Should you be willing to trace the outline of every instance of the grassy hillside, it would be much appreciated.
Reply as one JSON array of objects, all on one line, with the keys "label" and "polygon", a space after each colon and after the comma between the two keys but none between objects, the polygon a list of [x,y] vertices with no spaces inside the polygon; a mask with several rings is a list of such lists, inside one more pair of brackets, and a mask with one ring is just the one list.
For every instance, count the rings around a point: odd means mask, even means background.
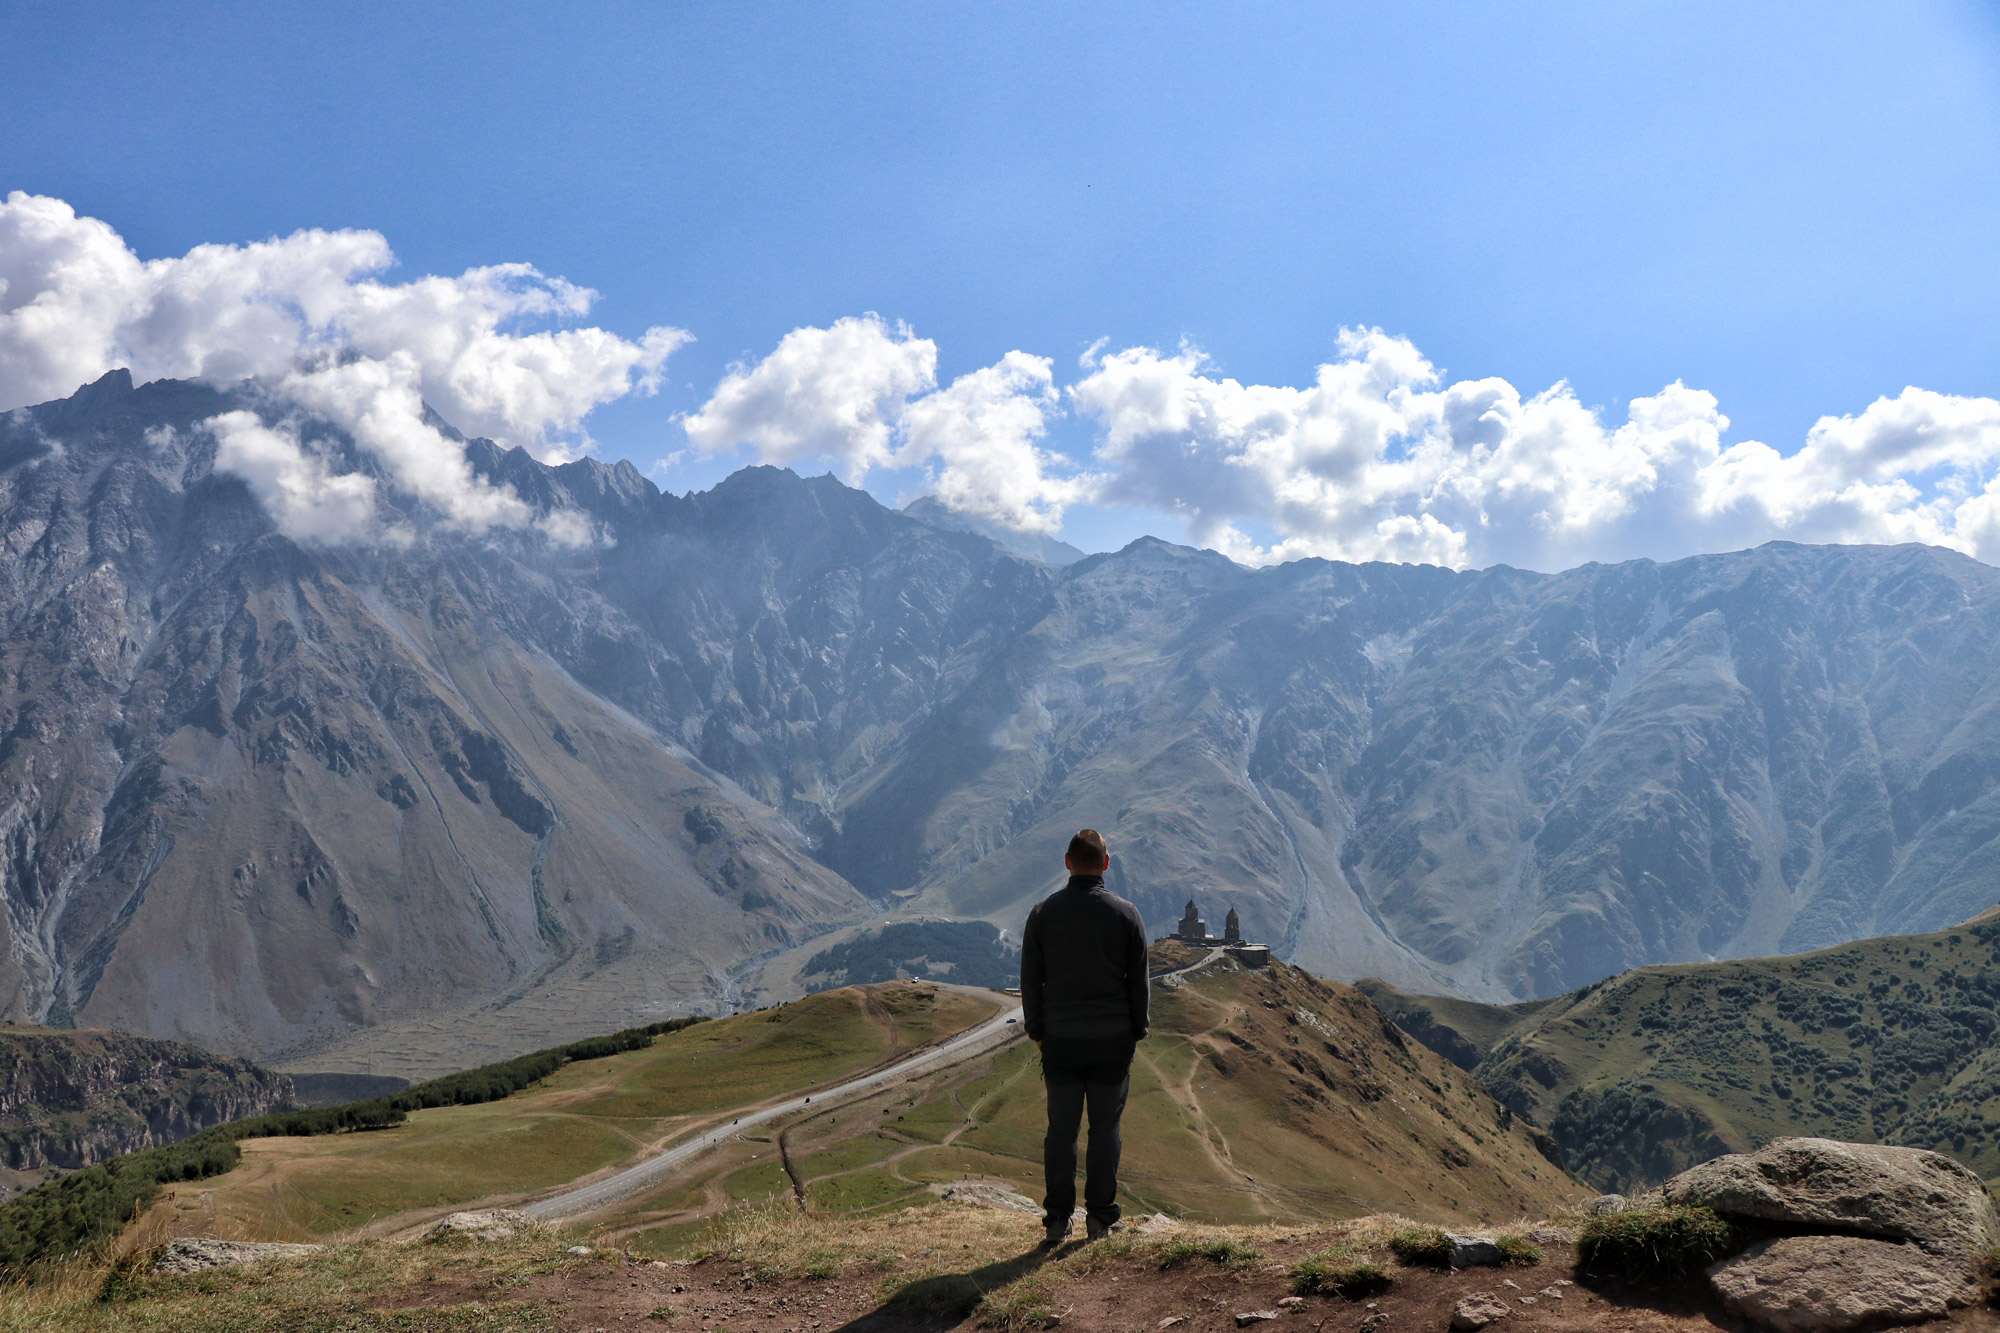
[{"label": "grassy hillside", "polygon": [[417,1111],[395,1128],[325,1137],[251,1140],[237,1168],[207,1181],[181,1185],[156,1203],[124,1239],[128,1247],[186,1235],[273,1240],[311,1239],[377,1223],[390,1227],[478,1199],[513,1199],[622,1162],[712,1122],[719,1113],[865,1070],[904,1051],[949,1036],[993,1014],[995,1005],[960,992],[906,983],[831,992],[768,1011],[706,1023],[658,1038],[649,1048],[573,1065],[502,1101]]},{"label": "grassy hillside", "polygon": [[[1134,1207],[1213,1221],[1294,1222],[1356,1216],[1385,1208],[1438,1219],[1544,1213],[1583,1191],[1536,1148],[1535,1133],[1446,1061],[1400,1034],[1362,994],[1281,965],[1250,972],[1225,959],[1156,994],[1156,1030],[1139,1055],[1125,1124],[1127,1201]],[[502,1102],[415,1112],[398,1128],[323,1138],[250,1141],[236,1170],[162,1198],[126,1237],[128,1247],[183,1234],[275,1240],[399,1232],[451,1207],[506,1202],[619,1163],[712,1123],[721,1113],[820,1085],[979,1022],[992,1005],[948,987],[901,982],[836,990],[660,1038],[651,1048],[571,1066]],[[805,1199],[822,1214],[866,1213],[929,1200],[931,1187],[968,1177],[1006,1182],[1038,1198],[1044,1101],[1033,1049],[1027,1042],[858,1100],[817,1106],[786,1125],[761,1127],[702,1157],[657,1189],[585,1223],[646,1253],[672,1253],[737,1205]],[[1203,957],[1160,945],[1159,968]]]},{"label": "grassy hillside", "polygon": [[[1463,1073],[1395,1030],[1361,993],[1280,964],[1250,972],[1225,959],[1154,995],[1154,1033],[1140,1049],[1124,1124],[1123,1196],[1128,1208],[1216,1222],[1285,1223],[1352,1217],[1388,1207],[1427,1218],[1508,1218],[1558,1207],[1583,1190],[1537,1151],[1532,1133]],[[1045,1107],[1036,1053],[1023,1042],[918,1083],[825,1109],[764,1140],[744,1141],[691,1166],[685,1175],[597,1220],[603,1230],[648,1253],[672,1253],[727,1207],[804,1193],[817,1212],[889,1210],[928,1199],[932,1188],[965,1178],[1002,1182],[1039,1200]],[[1154,947],[1155,971],[1199,960],[1205,952],[1164,943]]]},{"label": "grassy hillside", "polygon": [[1864,941],[1804,955],[1639,969],[1552,1000],[1511,1007],[1405,994],[1377,980],[1361,984],[1401,1026],[1473,1072],[1491,1094],[1550,1134],[1573,1171],[1600,1188],[1625,1190],[1656,1182],[1695,1162],[1798,1133],[1927,1147],[1955,1156],[1991,1181],[2000,1174],[2000,914],[1989,913],[1953,930]]}]

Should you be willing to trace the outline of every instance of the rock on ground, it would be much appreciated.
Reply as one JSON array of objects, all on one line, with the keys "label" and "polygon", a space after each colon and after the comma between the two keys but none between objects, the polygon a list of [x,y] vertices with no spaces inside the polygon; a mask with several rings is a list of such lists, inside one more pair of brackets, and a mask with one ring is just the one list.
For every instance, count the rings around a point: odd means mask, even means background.
[{"label": "rock on ground", "polygon": [[1455,1330],[1474,1331],[1483,1329],[1510,1314],[1510,1306],[1498,1296],[1490,1292],[1477,1292],[1458,1302],[1452,1315],[1451,1328]]},{"label": "rock on ground", "polygon": [[1947,1255],[1968,1266],[2000,1241],[2000,1217],[1980,1177],[1951,1158],[1922,1149],[1849,1143],[1813,1138],[1778,1139],[1754,1153],[1726,1155],[1695,1167],[1667,1182],[1660,1192],[1668,1202],[1704,1205],[1722,1214],[1915,1242],[1934,1255]]},{"label": "rock on ground", "polygon": [[154,1271],[173,1274],[195,1273],[211,1269],[246,1265],[272,1259],[301,1257],[323,1251],[323,1245],[229,1241],[191,1238],[171,1240],[154,1261]]},{"label": "rock on ground", "polygon": [[1709,1280],[1728,1309],[1778,1333],[1833,1333],[1875,1323],[1906,1323],[1945,1316],[1949,1307],[1970,1302],[1968,1283],[1915,1246],[1849,1236],[1812,1235],[1781,1238],[1763,1242],[1708,1269]]},{"label": "rock on ground", "polygon": [[1455,1270],[1473,1266],[1498,1266],[1504,1263],[1505,1257],[1494,1239],[1488,1236],[1445,1233],[1452,1247],[1450,1267]]},{"label": "rock on ground", "polygon": [[1039,1215],[1044,1211],[1042,1206],[1025,1196],[1004,1186],[987,1182],[972,1182],[947,1185],[937,1192],[944,1201],[963,1203],[1018,1213]]},{"label": "rock on ground", "polygon": [[538,1226],[537,1222],[526,1213],[511,1209],[485,1210],[455,1212],[440,1220],[425,1233],[425,1239],[431,1240],[453,1235],[469,1235],[480,1240],[495,1241],[511,1238],[518,1230]]}]

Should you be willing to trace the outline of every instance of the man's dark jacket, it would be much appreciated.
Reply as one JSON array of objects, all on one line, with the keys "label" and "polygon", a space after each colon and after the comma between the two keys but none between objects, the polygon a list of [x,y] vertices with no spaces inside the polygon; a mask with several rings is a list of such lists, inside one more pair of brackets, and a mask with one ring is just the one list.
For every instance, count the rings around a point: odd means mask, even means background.
[{"label": "man's dark jacket", "polygon": [[1133,905],[1106,889],[1101,875],[1073,875],[1065,886],[1038,904],[1028,915],[1023,937],[1021,984],[1026,1032],[1032,1040],[1059,1039],[1144,1038],[1149,1026],[1147,944],[1142,920]]}]

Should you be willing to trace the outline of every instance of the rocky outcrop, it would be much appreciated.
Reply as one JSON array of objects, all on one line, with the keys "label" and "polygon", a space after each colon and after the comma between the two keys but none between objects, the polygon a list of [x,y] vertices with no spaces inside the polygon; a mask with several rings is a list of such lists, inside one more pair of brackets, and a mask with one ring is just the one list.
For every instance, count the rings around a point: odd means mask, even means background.
[{"label": "rocky outcrop", "polygon": [[1965,1167],[1935,1152],[1807,1138],[1780,1139],[1754,1153],[1725,1155],[1672,1178],[1654,1196],[1665,1203],[1705,1207],[1764,1239],[1706,1269],[1713,1290],[1730,1310],[1776,1333],[1812,1333],[1934,1318],[1975,1300],[1987,1255],[2000,1237],[2000,1218],[1983,1183]]},{"label": "rocky outcrop", "polygon": [[229,1241],[197,1238],[183,1238],[168,1242],[155,1257],[154,1271],[165,1274],[192,1274],[219,1268],[238,1267],[275,1260],[299,1259],[322,1252],[326,1247],[316,1244]]},{"label": "rocky outcrop", "polygon": [[1707,1270],[1714,1289],[1727,1309],[1777,1333],[1835,1333],[1864,1326],[1911,1323],[1945,1316],[1951,1307],[1968,1304],[1965,1278],[1915,1246],[1849,1236],[1811,1235],[1767,1240]]},{"label": "rocky outcrop", "polygon": [[129,1151],[178,1141],[210,1126],[291,1106],[293,1086],[287,1077],[183,1043],[153,1040],[116,1032],[47,1030],[0,1024],[0,1161],[13,1170],[31,1173],[83,1167]]},{"label": "rocky outcrop", "polygon": [[425,1232],[424,1239],[433,1241],[462,1236],[482,1241],[510,1240],[518,1231],[539,1227],[539,1223],[527,1213],[511,1209],[495,1209],[454,1212],[441,1219]]},{"label": "rocky outcrop", "polygon": [[1696,1167],[1666,1183],[1660,1192],[1668,1202],[1702,1205],[1722,1215],[1797,1228],[1813,1228],[1914,1243],[1924,1251],[1968,1269],[2000,1241],[2000,1216],[1980,1177],[1952,1159],[1928,1150],[1807,1138],[1780,1139],[1753,1153],[1727,1155]]}]

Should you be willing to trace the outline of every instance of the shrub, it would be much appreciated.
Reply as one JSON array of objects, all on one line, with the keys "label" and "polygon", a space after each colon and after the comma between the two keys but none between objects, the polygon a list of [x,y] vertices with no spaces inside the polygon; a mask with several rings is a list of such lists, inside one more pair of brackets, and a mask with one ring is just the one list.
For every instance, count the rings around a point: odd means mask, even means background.
[{"label": "shrub", "polygon": [[1321,1294],[1337,1295],[1352,1300],[1382,1293],[1393,1285],[1393,1277],[1379,1264],[1356,1258],[1351,1251],[1336,1248],[1310,1255],[1294,1267],[1291,1274],[1293,1293],[1302,1296]]},{"label": "shrub", "polygon": [[1516,1235],[1500,1235],[1495,1242],[1508,1263],[1523,1266],[1534,1266],[1543,1262],[1544,1254],[1540,1248],[1524,1237]]},{"label": "shrub", "polygon": [[1449,1267],[1453,1250],[1452,1244],[1444,1232],[1437,1227],[1413,1226],[1399,1229],[1390,1236],[1389,1248],[1403,1264],[1414,1266]]},{"label": "shrub", "polygon": [[1633,1209],[1591,1218],[1582,1229],[1577,1240],[1578,1269],[1597,1275],[1631,1280],[1689,1274],[1738,1248],[1738,1237],[1732,1225],[1710,1209],[1696,1205],[1663,1205]]},{"label": "shrub", "polygon": [[1204,1259],[1225,1267],[1240,1267],[1261,1258],[1261,1252],[1244,1243],[1224,1238],[1212,1239],[1181,1238],[1169,1242],[1161,1251],[1159,1267],[1164,1270],[1178,1267],[1194,1259]]}]

